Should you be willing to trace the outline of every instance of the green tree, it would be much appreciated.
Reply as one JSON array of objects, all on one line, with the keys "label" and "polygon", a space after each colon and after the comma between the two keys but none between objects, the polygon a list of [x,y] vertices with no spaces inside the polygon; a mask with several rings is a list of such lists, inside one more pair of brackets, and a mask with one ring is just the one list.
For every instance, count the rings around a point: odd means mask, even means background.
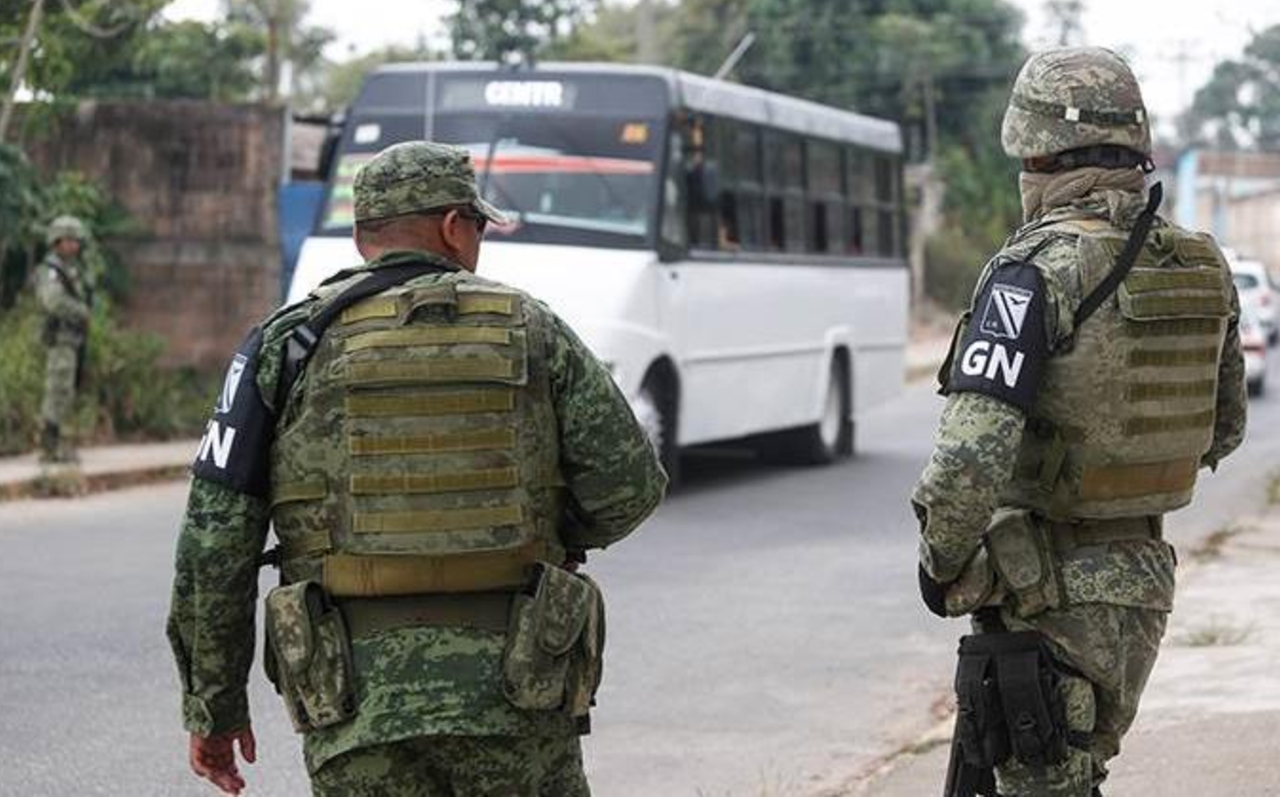
[{"label": "green tree", "polygon": [[1280,25],[1274,25],[1256,34],[1238,59],[1228,59],[1217,64],[1209,80],[1196,93],[1191,107],[1179,122],[1184,136],[1191,141],[1211,142],[1220,146],[1252,148],[1269,151],[1280,149]]},{"label": "green tree", "polygon": [[570,35],[574,27],[588,19],[600,4],[600,0],[462,0],[458,9],[449,19],[453,55],[458,59],[504,61],[519,60],[532,61]]},{"label": "green tree", "polygon": [[664,43],[671,31],[670,22],[676,8],[663,0],[639,0],[634,3],[602,3],[589,19],[574,26],[568,36],[547,45],[542,52],[543,58],[558,60],[638,62],[659,64],[670,63]]},{"label": "green tree", "polygon": [[287,61],[292,67],[292,78],[287,92],[291,95],[297,86],[298,76],[307,75],[322,65],[323,49],[336,37],[330,29],[306,24],[311,4],[309,0],[226,0],[228,24],[257,32],[261,37],[263,68],[261,82],[264,98],[273,101],[279,99],[284,65]]},{"label": "green tree", "polygon": [[341,61],[325,61],[315,72],[312,79],[304,83],[293,99],[295,108],[318,113],[339,111],[348,105],[355,97],[368,74],[383,64],[440,60],[442,54],[429,48],[424,41],[414,46],[392,45]]},{"label": "green tree", "polygon": [[159,98],[182,98],[236,101],[249,97],[259,82],[251,61],[261,52],[260,37],[252,31],[218,22],[206,23],[188,20],[158,26],[147,36],[133,56],[120,84],[114,87],[90,87],[90,93],[120,96],[136,95]]}]

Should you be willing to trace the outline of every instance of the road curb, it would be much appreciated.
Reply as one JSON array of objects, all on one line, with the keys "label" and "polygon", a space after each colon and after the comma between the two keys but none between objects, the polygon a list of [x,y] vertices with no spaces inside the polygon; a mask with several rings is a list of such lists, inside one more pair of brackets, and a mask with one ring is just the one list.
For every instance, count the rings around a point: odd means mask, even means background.
[{"label": "road curb", "polygon": [[77,497],[145,485],[179,480],[188,477],[190,466],[183,464],[153,466],[100,473],[84,473],[74,469],[47,473],[29,479],[0,485],[0,503],[32,499],[60,498]]}]

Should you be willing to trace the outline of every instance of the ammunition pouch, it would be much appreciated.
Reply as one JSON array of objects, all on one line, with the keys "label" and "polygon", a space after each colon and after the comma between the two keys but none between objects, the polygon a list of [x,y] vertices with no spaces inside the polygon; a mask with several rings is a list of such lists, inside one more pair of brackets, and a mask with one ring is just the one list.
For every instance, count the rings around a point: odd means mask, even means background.
[{"label": "ammunition pouch", "polygon": [[283,698],[296,731],[307,732],[329,727],[353,717],[357,710],[350,639],[343,615],[318,583],[306,581],[275,588],[265,598],[265,616],[266,642],[264,658],[267,675]]},{"label": "ammunition pouch", "polygon": [[1058,565],[1057,553],[1046,525],[1029,509],[1002,508],[997,510],[986,533],[985,545],[995,571],[1007,591],[1012,594],[1018,615],[1025,618],[1062,605],[1065,594]]},{"label": "ammunition pouch", "polygon": [[531,587],[517,594],[512,604],[506,647],[503,660],[503,683],[505,696],[517,708],[540,711],[562,710],[574,717],[584,717],[592,704],[602,675],[604,635],[604,609],[601,591],[591,578],[542,562],[537,565]]},{"label": "ammunition pouch", "polygon": [[1065,710],[1059,689],[1061,676],[1040,633],[1029,631],[977,634],[961,637],[955,686],[957,701],[956,739],[962,752],[964,765],[989,771],[1013,757],[1026,766],[1047,766],[1061,763],[1067,757],[1068,737]]},{"label": "ammunition pouch", "polygon": [[41,333],[41,341],[44,346],[52,346],[57,344],[64,335],[83,341],[88,334],[88,323],[85,322],[45,315]]}]

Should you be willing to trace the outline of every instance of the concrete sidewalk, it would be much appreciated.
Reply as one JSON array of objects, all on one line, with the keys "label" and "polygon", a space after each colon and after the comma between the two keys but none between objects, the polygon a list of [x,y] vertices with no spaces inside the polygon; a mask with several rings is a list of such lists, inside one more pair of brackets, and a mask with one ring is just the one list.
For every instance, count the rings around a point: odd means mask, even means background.
[{"label": "concrete sidewalk", "polygon": [[951,341],[951,333],[943,335],[934,334],[921,338],[914,338],[908,342],[905,354],[905,379],[908,384],[926,380],[932,381],[946,357]]},{"label": "concrete sidewalk", "polygon": [[[1280,639],[1280,508],[1264,518],[1245,521],[1233,529],[1219,533],[1185,559],[1180,571],[1177,602],[1159,659],[1123,753],[1111,763],[1111,777],[1102,789],[1110,796],[1263,796],[1280,794],[1280,669],[1277,665]],[[941,790],[949,747],[950,721],[946,721],[866,778],[845,788],[852,793],[876,796],[938,796]]]},{"label": "concrete sidewalk", "polygon": [[81,463],[70,469],[63,465],[46,466],[40,464],[36,453],[0,459],[0,501],[52,494],[76,494],[113,489],[154,481],[181,478],[186,475],[198,446],[197,440],[180,440],[170,442],[87,447],[80,450]]}]

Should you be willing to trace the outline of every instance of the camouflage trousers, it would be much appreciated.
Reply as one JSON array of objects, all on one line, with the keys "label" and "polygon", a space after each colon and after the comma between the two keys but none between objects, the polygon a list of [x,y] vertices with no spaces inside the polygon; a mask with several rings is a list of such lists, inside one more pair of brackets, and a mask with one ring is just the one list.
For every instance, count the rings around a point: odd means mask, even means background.
[{"label": "camouflage trousers", "polygon": [[1005,796],[1089,796],[1106,779],[1106,763],[1119,753],[1121,741],[1136,717],[1139,701],[1153,667],[1166,626],[1167,612],[1107,604],[1081,604],[1040,613],[1023,620],[1004,609],[1001,617],[1010,631],[1036,630],[1044,634],[1055,657],[1080,674],[1067,676],[1059,683],[1069,728],[1090,743],[1087,749],[1070,747],[1065,762],[1050,767],[1031,767],[1012,760],[996,769],[998,794]]},{"label": "camouflage trousers", "polygon": [[42,422],[60,425],[66,425],[73,411],[76,389],[75,383],[77,367],[78,349],[74,344],[60,342],[49,346],[47,350],[44,393],[41,411]]},{"label": "camouflage trousers", "polygon": [[310,776],[315,796],[590,796],[590,789],[584,772],[578,736],[534,737],[490,736],[428,736],[357,749],[332,758]]}]

